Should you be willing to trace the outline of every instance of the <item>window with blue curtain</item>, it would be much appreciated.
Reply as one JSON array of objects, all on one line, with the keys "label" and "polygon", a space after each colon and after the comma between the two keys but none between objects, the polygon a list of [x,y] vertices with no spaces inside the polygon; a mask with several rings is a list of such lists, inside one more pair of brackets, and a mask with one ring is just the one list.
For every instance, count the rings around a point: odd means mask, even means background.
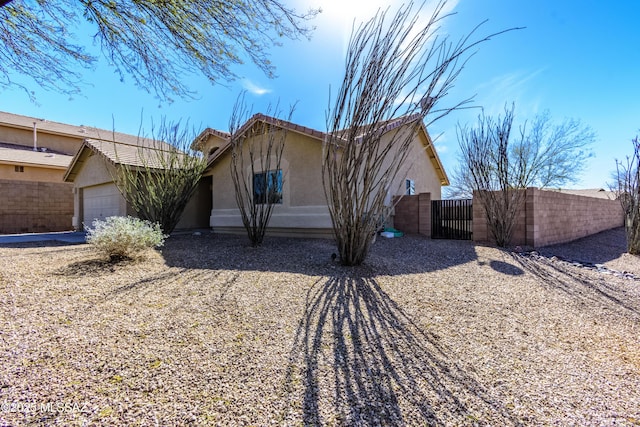
[{"label": "window with blue curtain", "polygon": [[276,204],[282,204],[282,170],[273,170],[254,174],[253,179],[253,200],[255,204],[263,204],[267,203]]}]

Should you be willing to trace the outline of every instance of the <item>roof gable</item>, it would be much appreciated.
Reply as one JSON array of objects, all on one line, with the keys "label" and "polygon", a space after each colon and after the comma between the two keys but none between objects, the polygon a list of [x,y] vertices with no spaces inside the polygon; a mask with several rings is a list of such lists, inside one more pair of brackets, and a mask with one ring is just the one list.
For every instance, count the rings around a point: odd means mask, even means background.
[{"label": "roof gable", "polygon": [[173,146],[164,142],[139,138],[136,144],[129,144],[105,140],[96,140],[88,139],[84,141],[81,147],[72,160],[64,177],[64,181],[73,182],[75,178],[83,166],[87,158],[92,154],[96,154],[101,156],[108,162],[115,166],[120,165],[124,165],[142,168],[148,167],[153,168],[162,168],[164,164],[161,157],[167,152],[167,158],[174,155],[177,149]]},{"label": "roof gable", "polygon": [[[423,133],[425,152],[433,166],[440,181],[441,185],[445,186],[450,184],[449,180],[429,134],[422,120],[422,116],[418,114],[400,117],[380,123],[375,129],[383,134],[387,133],[402,126],[421,121],[417,131]],[[251,117],[246,123],[242,125],[238,131],[241,135],[253,127],[256,123],[261,122],[269,124],[286,130],[291,131],[305,135],[322,143],[327,137],[326,133],[284,120],[258,113]],[[221,138],[226,137],[226,144],[212,154],[209,159],[209,167],[212,167],[215,163],[230,147],[230,135],[225,132],[213,130],[209,128],[198,137],[206,137],[212,134]],[[338,136],[340,139],[349,130],[343,130]],[[365,131],[363,128],[360,132]]]},{"label": "roof gable", "polygon": [[422,119],[418,130],[423,134],[427,142],[423,144],[425,147],[425,151],[431,162],[436,172],[442,186],[446,186],[450,185],[450,182],[443,165],[437,152],[430,136]]}]

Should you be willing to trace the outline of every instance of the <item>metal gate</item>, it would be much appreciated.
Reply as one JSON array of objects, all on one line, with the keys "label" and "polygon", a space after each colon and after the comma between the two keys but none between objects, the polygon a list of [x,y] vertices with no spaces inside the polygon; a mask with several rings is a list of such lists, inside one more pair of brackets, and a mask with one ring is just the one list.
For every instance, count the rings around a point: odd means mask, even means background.
[{"label": "metal gate", "polygon": [[449,239],[472,240],[472,211],[472,199],[457,199],[455,200],[436,200],[431,202],[431,237],[434,239]]}]

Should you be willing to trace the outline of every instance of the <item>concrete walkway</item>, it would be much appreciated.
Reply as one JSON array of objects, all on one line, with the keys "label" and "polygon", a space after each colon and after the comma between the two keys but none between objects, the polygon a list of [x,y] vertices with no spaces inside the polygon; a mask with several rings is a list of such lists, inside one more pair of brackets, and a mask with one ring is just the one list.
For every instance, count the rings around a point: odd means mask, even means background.
[{"label": "concrete walkway", "polygon": [[67,232],[39,233],[11,234],[0,235],[0,245],[19,243],[43,242],[50,241],[55,241],[64,243],[75,244],[85,243],[86,241],[84,232],[74,232],[71,231]]}]

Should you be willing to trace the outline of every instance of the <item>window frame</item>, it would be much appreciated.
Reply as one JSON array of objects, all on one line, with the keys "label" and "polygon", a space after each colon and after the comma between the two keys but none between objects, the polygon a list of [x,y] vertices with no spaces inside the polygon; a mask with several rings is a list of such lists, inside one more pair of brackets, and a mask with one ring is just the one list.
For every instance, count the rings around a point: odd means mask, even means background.
[{"label": "window frame", "polygon": [[415,189],[415,181],[412,179],[406,178],[405,181],[405,195],[414,195],[416,194]]},{"label": "window frame", "polygon": [[[253,204],[283,204],[283,173],[282,169],[276,169],[254,173],[252,181],[253,199]],[[266,187],[264,194],[256,191],[261,184],[256,185],[258,179],[261,179],[266,183],[261,185]],[[271,188],[276,187],[276,191],[271,194]],[[270,197],[271,201],[267,202],[267,197]]]}]

